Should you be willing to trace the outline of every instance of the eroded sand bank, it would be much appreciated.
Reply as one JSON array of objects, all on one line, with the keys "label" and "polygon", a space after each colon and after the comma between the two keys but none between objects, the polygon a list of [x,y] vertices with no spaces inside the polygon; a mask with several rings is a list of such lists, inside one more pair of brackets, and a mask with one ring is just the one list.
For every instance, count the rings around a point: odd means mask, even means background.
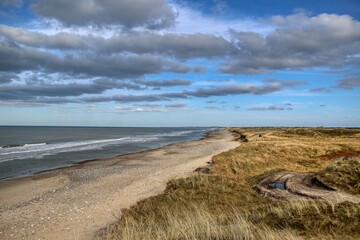
[{"label": "eroded sand bank", "polygon": [[183,177],[191,173],[198,167],[204,166],[214,155],[238,146],[240,144],[233,141],[233,135],[224,129],[209,134],[206,138],[196,141],[174,144],[153,150],[95,161],[91,161],[75,166],[52,171],[30,177],[0,183],[0,239],[92,239],[99,229],[115,221],[120,214],[120,209],[129,207],[141,199],[161,193],[165,188],[166,182],[172,178]]}]

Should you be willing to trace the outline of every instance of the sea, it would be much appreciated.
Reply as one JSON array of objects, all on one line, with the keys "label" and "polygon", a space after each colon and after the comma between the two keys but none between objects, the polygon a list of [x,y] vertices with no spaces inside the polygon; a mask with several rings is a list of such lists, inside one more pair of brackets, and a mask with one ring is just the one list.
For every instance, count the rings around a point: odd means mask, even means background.
[{"label": "sea", "polygon": [[0,180],[22,177],[45,171],[75,164],[83,161],[109,157],[162,147],[169,144],[195,140],[202,138],[207,132],[217,129],[215,128],[184,127],[180,128],[156,128],[102,127],[36,127],[14,126],[0,126]]}]

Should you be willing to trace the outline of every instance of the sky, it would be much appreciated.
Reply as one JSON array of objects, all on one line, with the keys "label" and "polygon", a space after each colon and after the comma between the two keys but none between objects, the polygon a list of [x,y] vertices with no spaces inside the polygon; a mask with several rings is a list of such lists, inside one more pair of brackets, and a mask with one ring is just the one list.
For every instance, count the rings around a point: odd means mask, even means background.
[{"label": "sky", "polygon": [[0,0],[0,125],[61,126],[173,127],[184,126],[297,126],[360,127],[360,1],[356,0],[168,0]]}]

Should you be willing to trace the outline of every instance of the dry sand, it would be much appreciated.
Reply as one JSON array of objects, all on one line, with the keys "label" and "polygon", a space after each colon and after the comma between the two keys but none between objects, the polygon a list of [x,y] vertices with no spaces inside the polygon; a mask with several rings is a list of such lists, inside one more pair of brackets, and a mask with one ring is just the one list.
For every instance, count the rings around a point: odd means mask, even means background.
[{"label": "dry sand", "polygon": [[120,156],[111,158],[85,162],[76,166],[56,170],[20,179],[0,183],[0,239],[92,239],[97,231],[105,226],[114,222],[120,216],[122,208],[126,208],[134,204],[141,199],[161,193],[165,188],[167,181],[173,178],[183,177],[193,173],[194,169],[204,166],[211,160],[212,156],[236,147],[240,144],[233,141],[233,136],[225,129],[213,133],[201,140],[170,145],[158,149]]}]

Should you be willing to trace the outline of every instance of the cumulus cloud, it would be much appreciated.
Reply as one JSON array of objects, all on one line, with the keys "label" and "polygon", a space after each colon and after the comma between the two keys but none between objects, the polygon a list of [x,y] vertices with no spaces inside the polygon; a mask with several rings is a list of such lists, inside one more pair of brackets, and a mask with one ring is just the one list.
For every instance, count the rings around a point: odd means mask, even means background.
[{"label": "cumulus cloud", "polygon": [[[288,81],[273,79],[267,79],[261,82],[248,84],[239,84],[234,80],[224,80],[228,83],[217,80],[212,82],[204,80],[200,83],[192,84],[195,80],[187,80],[178,75],[172,75],[173,79],[147,80],[148,74],[204,72],[205,67],[197,65],[206,61],[204,65],[210,69],[220,69],[223,73],[240,74],[257,74],[270,71],[290,69],[297,70],[305,68],[354,66],[355,70],[359,66],[360,40],[360,22],[346,15],[322,14],[312,17],[302,12],[288,16],[276,16],[269,19],[274,28],[267,33],[246,32],[235,29],[230,31],[231,37],[200,33],[184,33],[165,31],[153,31],[148,29],[167,27],[174,23],[175,15],[167,3],[161,0],[138,0],[106,1],[90,0],[70,1],[36,0],[32,7],[37,14],[49,19],[55,19],[67,26],[90,26],[120,25],[128,29],[110,28],[110,34],[102,36],[88,32],[75,31],[74,28],[59,28],[61,30],[39,31],[0,25],[0,99],[20,102],[30,100],[40,103],[80,103],[113,102],[126,103],[172,101],[181,101],[187,99],[249,94],[256,95],[269,94],[306,84],[306,81]],[[360,86],[359,77],[352,76],[337,80],[337,86],[312,88],[309,92],[325,92],[335,88],[349,90]],[[41,73],[45,75],[58,74],[58,80],[48,80],[34,79],[30,82],[15,82],[27,71]],[[110,95],[113,89],[124,89],[134,91],[146,90],[147,92]],[[160,108],[156,106],[133,106],[142,109]],[[261,106],[267,110],[281,110],[274,106]],[[178,87],[172,92],[163,92],[166,87]],[[284,105],[282,110],[292,110],[292,105]],[[175,103],[162,106],[171,108]],[[162,90],[155,93],[150,90]],[[206,103],[216,103],[210,100]],[[214,1],[219,4],[223,1]],[[18,1],[5,1],[9,3]]]},{"label": "cumulus cloud", "polygon": [[[41,48],[78,51],[81,50],[90,50],[97,53],[106,55],[110,54],[119,53],[150,54],[160,54],[183,59],[192,58],[208,58],[224,56],[230,54],[236,50],[233,45],[222,37],[206,34],[196,33],[198,34],[162,34],[146,31],[138,31],[124,32],[111,37],[106,37],[90,35],[82,35],[71,32],[61,32],[54,34],[48,34],[2,25],[0,25],[0,35],[13,42],[30,47]],[[197,66],[193,71],[200,72],[205,71],[202,67]]]},{"label": "cumulus cloud", "polygon": [[242,74],[258,74],[270,71],[285,69],[289,69],[296,70],[304,68],[321,67],[340,67],[349,64],[355,64],[355,62],[347,56],[360,52],[360,23],[348,15],[322,14],[314,17],[310,17],[304,13],[298,13],[290,16],[276,16],[271,19],[276,28],[265,36],[252,32],[232,31],[232,40],[239,51],[236,56],[232,57],[220,70],[225,73]]},{"label": "cumulus cloud", "polygon": [[97,26],[116,25],[121,25],[127,28],[131,28],[141,26],[151,29],[158,29],[173,26],[175,19],[175,14],[169,5],[163,0],[86,0],[79,0],[75,1],[71,0],[35,0],[32,6],[33,11],[40,16],[49,19],[54,19],[60,22],[66,26],[82,26],[93,25]]},{"label": "cumulus cloud", "polygon": [[[186,65],[183,60],[198,58],[212,58],[223,57],[228,60],[220,67],[221,72],[237,74],[256,74],[274,70],[310,68],[319,66],[332,67],[355,64],[360,48],[360,23],[347,15],[322,14],[311,18],[303,12],[285,17],[279,16],[271,18],[276,28],[265,36],[254,32],[242,32],[231,30],[231,42],[220,36],[199,33],[191,34],[169,33],[162,33],[147,31],[133,31],[123,32],[107,37],[88,35],[82,35],[72,32],[59,32],[52,35],[23,29],[0,25],[0,57],[2,61],[0,71],[13,72],[20,72],[30,70],[42,71],[52,73],[62,73],[76,76],[84,74],[93,77],[126,78],[138,78],[148,74],[168,72],[185,73],[193,71],[198,72],[204,71],[203,67]],[[73,1],[75,5],[86,1]],[[162,87],[153,85],[156,89]],[[96,5],[101,3],[92,2]]]}]

